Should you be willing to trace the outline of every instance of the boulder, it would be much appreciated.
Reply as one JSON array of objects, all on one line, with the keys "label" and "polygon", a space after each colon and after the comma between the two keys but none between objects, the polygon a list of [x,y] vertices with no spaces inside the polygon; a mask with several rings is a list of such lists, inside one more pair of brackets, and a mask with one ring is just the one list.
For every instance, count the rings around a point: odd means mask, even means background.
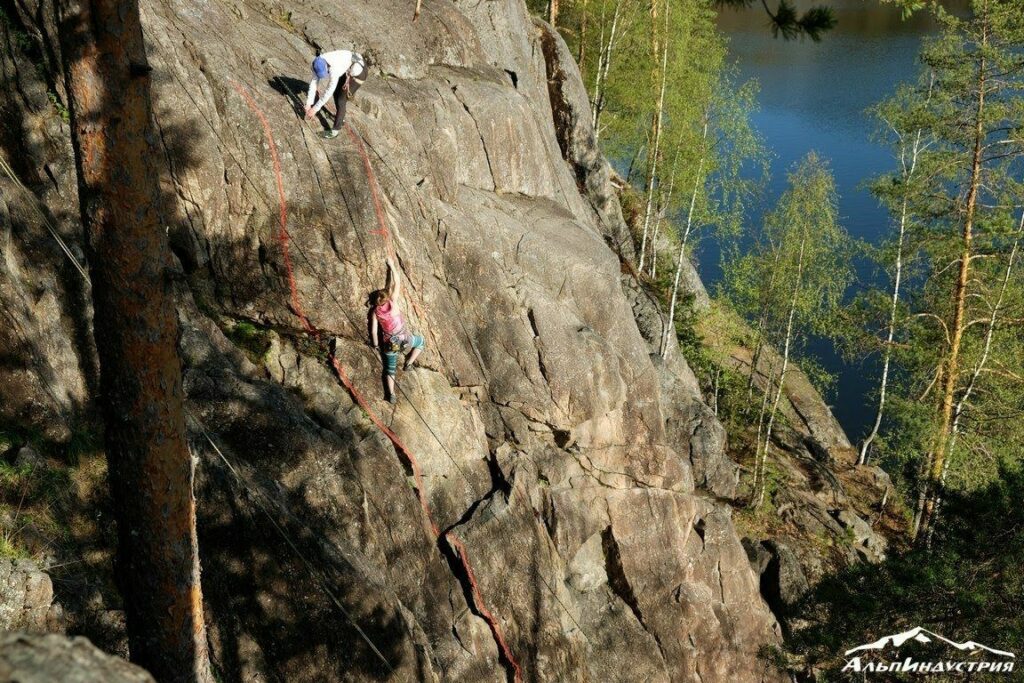
[{"label": "boulder", "polygon": [[22,633],[14,633],[0,636],[0,683],[135,683],[155,683],[153,677],[142,668],[102,652],[84,637],[69,638],[61,635],[33,635]]},{"label": "boulder", "polygon": [[18,630],[33,633],[60,632],[63,628],[63,618],[61,606],[53,603],[53,587],[49,575],[39,569],[35,562],[28,560],[0,559],[0,631],[11,631]]},{"label": "boulder", "polygon": [[809,590],[810,586],[797,555],[787,544],[777,540],[767,540],[761,543],[771,556],[761,576],[761,592],[773,612],[784,626],[790,629],[789,619],[794,609]]},{"label": "boulder", "polygon": [[855,551],[869,562],[877,563],[885,560],[888,543],[885,538],[875,532],[867,522],[850,509],[842,509],[835,511],[834,516],[850,536]]},{"label": "boulder", "polygon": [[741,538],[742,545],[746,553],[752,569],[758,577],[762,576],[767,568],[773,557],[771,552],[760,541],[746,537]]},{"label": "boulder", "polygon": [[43,466],[44,462],[43,458],[30,446],[24,446],[17,451],[14,462],[16,467],[34,468]]}]

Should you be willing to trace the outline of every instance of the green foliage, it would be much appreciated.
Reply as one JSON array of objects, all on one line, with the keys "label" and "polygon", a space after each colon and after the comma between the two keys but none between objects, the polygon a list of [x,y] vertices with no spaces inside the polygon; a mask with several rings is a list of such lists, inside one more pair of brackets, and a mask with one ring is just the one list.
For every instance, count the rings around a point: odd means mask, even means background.
[{"label": "green foliage", "polygon": [[260,327],[249,321],[237,321],[226,332],[226,336],[237,346],[244,351],[251,361],[257,364],[261,364],[266,360],[266,356],[271,347],[271,333],[269,329]]},{"label": "green foliage", "polygon": [[951,495],[932,550],[918,549],[895,553],[880,565],[856,564],[836,576],[826,578],[806,599],[799,612],[812,624],[789,643],[789,648],[806,656],[812,664],[825,667],[836,677],[843,652],[852,646],[920,625],[959,641],[974,640],[1017,653],[1024,649],[1024,542],[1024,478],[1020,470],[1003,469],[990,485],[973,492]]},{"label": "green foliage", "polygon": [[67,529],[53,517],[52,507],[67,494],[71,479],[63,468],[52,467],[48,464],[15,466],[0,460],[0,557],[15,559],[30,557],[29,544],[23,540],[23,534],[30,529],[36,534],[52,542],[65,540]]},{"label": "green foliage", "polygon": [[70,123],[70,113],[66,106],[62,102],[59,97],[55,92],[49,91],[47,94],[49,101],[58,115],[65,124]]},{"label": "green foliage", "polygon": [[0,462],[0,499],[15,504],[19,498],[33,499],[38,498],[52,499],[60,496],[69,485],[70,479],[65,470],[51,467],[45,464],[34,467],[30,465],[15,466],[4,462]]},{"label": "green foliage", "polygon": [[10,540],[6,533],[0,533],[0,558],[12,560],[25,559],[29,557],[28,553]]},{"label": "green foliage", "polygon": [[[1024,379],[1019,370],[1024,351],[1024,280],[1020,266],[1024,156],[1024,26],[1019,1],[989,0],[972,4],[972,14],[959,17],[935,8],[944,30],[922,50],[920,76],[873,110],[880,123],[880,138],[893,146],[897,168],[872,183],[872,190],[893,215],[891,237],[866,253],[888,280],[885,288],[870,284],[846,312],[844,351],[853,358],[890,351],[893,365],[883,431],[872,450],[908,493],[921,485],[920,462],[941,443],[949,450],[946,485],[968,491],[993,481],[1001,467],[1020,460],[1019,445],[1024,433],[1018,418],[1024,414]],[[902,283],[892,347],[885,344],[897,254],[902,257]],[[965,248],[970,252],[960,336],[956,334],[960,266]],[[941,420],[944,378],[953,376],[954,428]],[[970,243],[965,243],[964,232],[972,188],[978,188],[973,206]],[[954,338],[959,338],[956,373],[948,375]],[[985,93],[983,104],[978,98],[981,77]]]},{"label": "green foliage", "polygon": [[810,334],[829,336],[834,330],[834,322],[852,275],[850,264],[851,242],[838,221],[837,200],[833,178],[826,165],[813,152],[793,170],[789,177],[789,186],[774,210],[768,214],[751,250],[742,254],[733,246],[733,256],[726,260],[724,275],[726,289],[739,312],[757,321],[757,342],[784,342],[791,310],[797,341]]}]

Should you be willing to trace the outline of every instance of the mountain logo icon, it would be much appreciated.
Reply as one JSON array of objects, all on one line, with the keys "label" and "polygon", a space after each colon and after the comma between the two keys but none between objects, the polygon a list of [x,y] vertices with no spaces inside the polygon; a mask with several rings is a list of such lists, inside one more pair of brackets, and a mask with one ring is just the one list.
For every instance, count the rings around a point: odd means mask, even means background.
[{"label": "mountain logo icon", "polygon": [[972,640],[964,642],[957,642],[921,627],[916,627],[908,631],[883,637],[873,642],[855,647],[845,652],[847,657],[859,652],[882,652],[889,648],[898,648],[907,642],[926,643],[943,643],[965,653],[972,655],[980,653],[985,653],[1015,660],[1015,654],[1010,652],[993,648]]}]

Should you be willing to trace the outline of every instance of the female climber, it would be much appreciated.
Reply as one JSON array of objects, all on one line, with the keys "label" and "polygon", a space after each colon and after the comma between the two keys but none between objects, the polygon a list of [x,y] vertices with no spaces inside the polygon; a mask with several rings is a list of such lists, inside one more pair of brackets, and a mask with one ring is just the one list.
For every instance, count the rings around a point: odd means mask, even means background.
[{"label": "female climber", "polygon": [[[397,401],[395,393],[395,379],[399,353],[409,351],[403,366],[403,370],[409,370],[425,347],[424,337],[407,331],[401,311],[401,280],[399,271],[390,257],[387,260],[387,277],[384,289],[374,291],[370,297],[372,312],[370,324],[371,345],[375,348],[382,348],[386,378],[386,399],[393,404]],[[382,339],[379,338],[379,330],[382,334]]]},{"label": "female climber", "polygon": [[[336,110],[334,123],[331,129],[321,133],[322,137],[332,139],[338,135],[345,121],[347,101],[353,98],[366,79],[367,71],[365,60],[361,54],[347,50],[337,50],[318,55],[312,62],[313,77],[309,85],[305,110],[305,119],[311,121],[333,95]],[[316,98],[319,82],[328,79],[328,83],[321,98],[317,102]]]}]

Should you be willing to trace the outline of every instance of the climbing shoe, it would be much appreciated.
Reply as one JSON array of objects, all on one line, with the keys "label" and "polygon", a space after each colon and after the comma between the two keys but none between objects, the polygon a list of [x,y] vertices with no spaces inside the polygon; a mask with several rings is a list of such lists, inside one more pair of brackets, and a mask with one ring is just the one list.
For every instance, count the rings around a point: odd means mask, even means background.
[{"label": "climbing shoe", "polygon": [[333,139],[337,137],[340,133],[340,131],[334,130],[328,130],[320,133],[320,137],[327,139]]},{"label": "climbing shoe", "polygon": [[403,365],[403,371],[407,371],[414,366],[415,362],[408,359],[406,359]]},{"label": "climbing shoe", "polygon": [[387,396],[387,401],[392,404],[396,404],[397,402],[397,398],[396,394],[392,393]]}]

